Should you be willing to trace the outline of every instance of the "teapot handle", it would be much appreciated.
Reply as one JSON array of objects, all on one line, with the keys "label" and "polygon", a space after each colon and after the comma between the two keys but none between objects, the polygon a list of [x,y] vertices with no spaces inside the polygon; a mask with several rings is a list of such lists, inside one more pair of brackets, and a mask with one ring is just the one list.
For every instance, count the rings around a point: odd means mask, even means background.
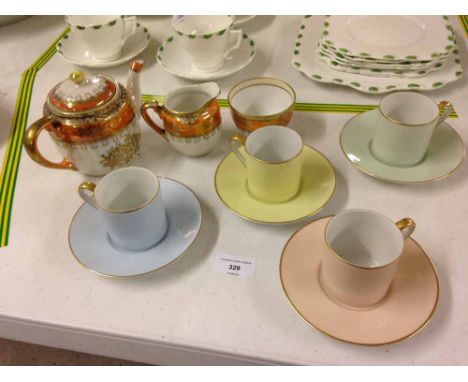
[{"label": "teapot handle", "polygon": [[43,129],[52,122],[52,117],[43,117],[34,123],[26,130],[24,138],[24,146],[28,154],[33,160],[42,165],[49,168],[61,169],[78,170],[73,163],[67,159],[64,159],[60,162],[52,162],[43,157],[38,148],[38,143],[37,145],[38,138]]},{"label": "teapot handle", "polygon": [[161,115],[161,111],[162,107],[156,102],[146,102],[148,103],[144,103],[141,107],[141,114],[146,123],[158,133],[165,139],[167,140],[165,133],[165,130],[158,126],[152,119],[149,115],[147,110],[150,109],[154,110],[160,117]]}]

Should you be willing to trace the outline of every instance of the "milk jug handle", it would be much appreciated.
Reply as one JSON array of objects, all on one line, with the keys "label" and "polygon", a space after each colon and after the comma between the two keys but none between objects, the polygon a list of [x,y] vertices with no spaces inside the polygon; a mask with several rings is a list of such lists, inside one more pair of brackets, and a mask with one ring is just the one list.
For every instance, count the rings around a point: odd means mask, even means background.
[{"label": "milk jug handle", "polygon": [[148,113],[148,109],[152,109],[153,110],[160,116],[161,116],[162,106],[157,102],[148,102],[141,105],[141,115],[147,124],[152,128],[165,139],[167,140],[165,132],[165,130],[157,125],[153,120]]}]

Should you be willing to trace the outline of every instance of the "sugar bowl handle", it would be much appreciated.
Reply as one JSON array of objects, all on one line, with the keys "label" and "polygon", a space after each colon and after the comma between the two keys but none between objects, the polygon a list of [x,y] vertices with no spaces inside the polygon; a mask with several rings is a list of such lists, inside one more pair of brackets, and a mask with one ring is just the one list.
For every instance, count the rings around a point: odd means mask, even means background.
[{"label": "sugar bowl handle", "polygon": [[240,153],[239,148],[245,144],[246,138],[245,136],[238,134],[236,134],[231,137],[230,143],[231,151],[234,153],[244,166],[246,166],[246,161],[244,156]]},{"label": "sugar bowl handle", "polygon": [[43,117],[31,125],[26,131],[24,137],[24,146],[28,154],[33,160],[42,165],[49,168],[61,169],[78,170],[75,166],[70,160],[64,159],[60,162],[52,162],[46,159],[40,152],[38,148],[38,137],[45,127],[52,123],[52,117]]},{"label": "sugar bowl handle", "polygon": [[147,102],[142,105],[140,111],[141,109],[141,114],[146,123],[165,139],[167,140],[165,133],[165,130],[158,126],[152,119],[149,115],[148,113],[148,109],[154,110],[160,117],[162,108],[157,102]]}]

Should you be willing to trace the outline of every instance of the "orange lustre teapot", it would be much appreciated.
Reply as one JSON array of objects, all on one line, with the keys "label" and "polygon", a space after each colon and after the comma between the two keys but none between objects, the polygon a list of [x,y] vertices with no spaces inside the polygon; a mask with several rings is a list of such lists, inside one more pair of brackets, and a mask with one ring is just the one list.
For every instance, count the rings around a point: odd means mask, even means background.
[{"label": "orange lustre teapot", "polygon": [[[30,157],[38,163],[49,168],[78,170],[82,173],[93,176],[101,176],[117,168],[131,165],[139,154],[140,144],[140,130],[138,121],[139,109],[139,93],[138,78],[143,62],[139,60],[132,63],[129,73],[128,86],[131,90],[131,94],[120,84],[108,76],[100,74],[86,75],[80,71],[73,71],[68,78],[58,84],[49,92],[43,111],[44,117],[32,124],[26,131],[24,139],[25,148]],[[51,162],[44,157],[39,150],[37,142],[40,134],[43,129],[48,131],[49,135],[56,144],[61,154],[64,158],[61,162]],[[136,106],[132,100],[136,100]]]}]

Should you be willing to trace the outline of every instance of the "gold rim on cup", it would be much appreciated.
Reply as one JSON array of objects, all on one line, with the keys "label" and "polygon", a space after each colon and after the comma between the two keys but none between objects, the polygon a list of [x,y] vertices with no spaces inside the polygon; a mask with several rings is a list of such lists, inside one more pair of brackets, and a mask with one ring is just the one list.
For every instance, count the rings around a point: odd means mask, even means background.
[{"label": "gold rim on cup", "polygon": [[[388,266],[394,263],[400,259],[401,254],[396,258],[390,262],[386,264],[374,267],[359,266],[347,260],[338,254],[332,247],[328,241],[326,235],[330,222],[338,215],[333,215],[327,223],[324,230],[324,241],[331,252],[342,262],[346,264],[359,269],[370,270],[374,270],[383,268]],[[393,222],[390,218],[383,214],[377,211],[361,209],[351,209],[341,212],[343,213],[358,211],[362,211],[371,212],[376,214],[382,217],[392,224],[401,231],[406,228],[411,226],[416,227],[416,223],[410,218],[403,218],[396,222]],[[403,239],[403,247],[404,243],[405,239]]]},{"label": "gold rim on cup", "polygon": [[437,103],[431,98],[421,94],[414,93],[427,98],[438,108],[439,112],[436,117],[429,121],[423,123],[415,124],[409,124],[400,122],[386,115],[382,109],[382,102],[389,96],[400,93],[408,93],[406,92],[396,92],[388,95],[382,98],[379,103],[378,108],[379,112],[381,113],[384,118],[391,122],[400,126],[414,127],[425,126],[437,120],[440,116],[440,112],[442,107],[445,109],[452,106],[451,102],[443,100]]},{"label": "gold rim on cup", "polygon": [[[99,205],[98,201],[94,197],[94,201],[97,208],[108,213],[116,214],[120,214],[131,213],[139,210],[147,206],[156,199],[160,192],[160,183],[157,175],[156,175],[151,171],[144,168],[139,167],[137,168],[150,173],[156,178],[157,184],[157,189],[155,194],[151,198],[151,199],[140,205],[131,209],[125,210],[111,210],[103,207]],[[86,181],[81,183],[78,187],[78,191],[83,190],[89,191],[94,193],[97,186],[95,183]],[[126,167],[119,169],[109,173],[103,179],[107,176],[119,171],[127,170],[131,168],[136,168],[134,167]]]},{"label": "gold rim on cup", "polygon": [[[242,144],[247,155],[258,162],[268,164],[283,164],[291,161],[295,159],[303,153],[304,147],[305,146],[301,136],[295,131],[292,128],[291,130],[298,135],[301,142],[301,148],[297,154],[296,154],[292,157],[285,160],[276,162],[270,161],[266,161],[258,158],[249,152],[248,151],[246,146],[246,142],[248,138],[243,135],[239,134],[236,134],[231,137],[231,142],[238,142]],[[283,128],[283,126],[270,125],[270,126],[264,126],[267,127],[272,127],[272,126],[279,127]],[[251,132],[254,133],[255,131]]]}]

